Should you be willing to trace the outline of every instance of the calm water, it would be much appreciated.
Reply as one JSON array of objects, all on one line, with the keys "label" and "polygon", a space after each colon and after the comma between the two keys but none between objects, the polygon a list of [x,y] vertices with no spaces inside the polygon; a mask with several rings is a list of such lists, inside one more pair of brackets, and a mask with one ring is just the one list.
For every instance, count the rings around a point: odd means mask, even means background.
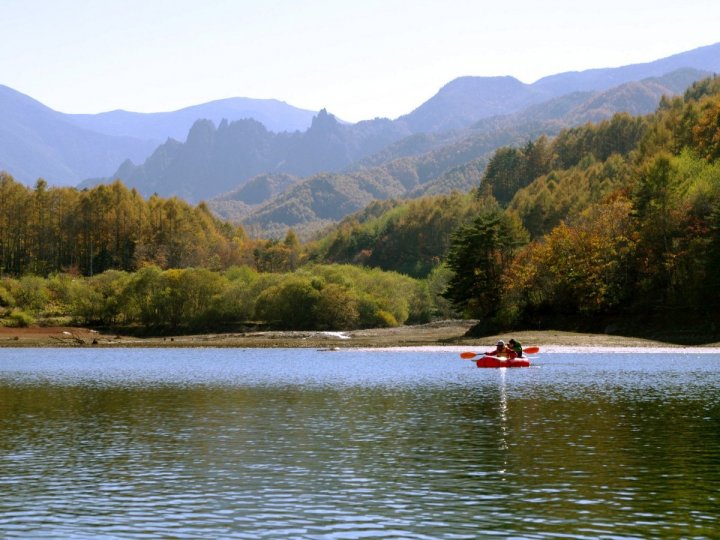
[{"label": "calm water", "polygon": [[306,350],[156,349],[0,349],[0,537],[345,538],[716,538],[720,537],[720,354],[540,354],[533,369],[480,370],[454,352],[324,352]]}]

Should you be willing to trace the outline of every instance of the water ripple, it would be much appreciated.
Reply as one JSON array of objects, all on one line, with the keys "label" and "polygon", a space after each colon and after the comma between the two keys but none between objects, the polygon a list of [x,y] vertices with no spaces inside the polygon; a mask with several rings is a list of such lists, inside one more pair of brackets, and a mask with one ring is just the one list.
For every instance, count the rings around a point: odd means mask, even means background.
[{"label": "water ripple", "polygon": [[0,537],[220,538],[494,538],[713,537],[720,526],[720,364],[718,356],[688,357],[613,355],[553,355],[532,370],[479,370],[452,355],[352,352],[329,355],[307,351],[240,351],[218,350],[168,351],[61,351],[40,355],[24,349],[0,354]]}]

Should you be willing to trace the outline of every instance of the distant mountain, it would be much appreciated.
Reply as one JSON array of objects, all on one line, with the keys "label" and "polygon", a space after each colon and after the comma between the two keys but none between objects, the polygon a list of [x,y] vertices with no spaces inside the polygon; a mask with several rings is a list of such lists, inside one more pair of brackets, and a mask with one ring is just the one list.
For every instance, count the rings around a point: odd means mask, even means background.
[{"label": "distant mountain", "polygon": [[464,128],[483,118],[513,113],[554,96],[548,92],[540,91],[512,77],[462,77],[454,80],[442,87],[438,93],[409,114],[399,117],[398,122],[404,122],[413,133],[438,132]]},{"label": "distant mountain", "polygon": [[[289,227],[293,227],[302,237],[307,237],[308,228],[312,231],[336,221],[366,206],[373,200],[401,197],[407,190],[407,186],[403,184],[398,176],[383,167],[371,170],[342,174],[320,173],[294,185],[265,204],[255,208],[242,222],[245,227],[266,236],[283,236]],[[209,201],[210,208],[217,211],[216,201]]]},{"label": "distant mountain", "polygon": [[[231,98],[165,113],[136,113],[116,111],[94,115],[68,115],[51,110],[40,103],[9,88],[0,86],[0,167],[27,184],[42,176],[52,184],[70,184],[87,178],[106,179],[121,178],[146,193],[177,195],[196,201],[235,189],[261,173],[285,173],[301,177],[323,172],[338,172],[378,166],[403,156],[416,156],[464,138],[466,128],[486,134],[500,130],[509,121],[515,126],[519,120],[513,116],[522,113],[529,132],[547,124],[551,130],[571,122],[597,120],[618,109],[637,113],[655,101],[666,82],[654,89],[646,83],[636,87],[626,86],[612,95],[604,92],[651,77],[658,77],[682,67],[710,73],[720,71],[720,43],[644,64],[553,75],[527,85],[511,77],[462,77],[447,84],[431,99],[397,120],[377,119],[348,125],[327,114],[316,114],[277,101]],[[185,141],[186,135],[192,135],[192,141]]]},{"label": "distant mountain", "polygon": [[356,164],[355,168],[378,166],[399,158],[417,156],[441,147],[450,145],[469,136],[506,131],[527,132],[527,137],[544,132],[550,136],[560,128],[605,119],[620,111],[632,114],[648,114],[655,110],[662,95],[680,94],[694,82],[710,75],[710,72],[693,69],[680,69],[666,75],[629,83],[601,92],[574,92],[533,105],[515,113],[481,119],[465,129],[439,133],[419,133],[406,137],[387,146],[383,150],[364,159]]},{"label": "distant mountain", "polygon": [[310,127],[313,118],[317,112],[297,108],[280,101],[272,99],[255,99],[238,97],[214,101],[170,112],[148,113],[141,113],[119,110],[96,114],[71,114],[66,117],[76,125],[100,133],[117,136],[125,136],[155,140],[159,144],[170,138],[183,141],[194,123],[199,119],[209,119],[217,125],[223,120],[232,121],[246,119],[253,119],[263,124],[267,130],[274,132],[285,132],[304,131]]},{"label": "distant mountain", "polygon": [[241,187],[226,194],[216,197],[212,202],[214,211],[221,215],[229,215],[238,221],[251,211],[255,207],[285,191],[293,185],[299,182],[298,178],[284,173],[257,175]]},{"label": "distant mountain", "polygon": [[[409,134],[405,128],[386,119],[379,119],[351,125],[343,124],[323,109],[312,121],[310,128],[304,132],[272,133],[257,121],[248,119],[231,122],[223,120],[217,128],[210,120],[199,120],[194,123],[184,144],[172,139],[160,146],[144,163],[138,165],[126,160],[108,180],[119,178],[127,185],[146,195],[154,193],[164,196],[178,195],[191,202],[207,199],[240,187],[250,179],[264,172],[283,173],[301,177],[324,171],[338,171]],[[80,184],[86,186],[98,181]]]},{"label": "distant mountain", "polygon": [[281,193],[300,180],[298,178],[287,174],[280,173],[278,174],[262,174],[252,179],[240,188],[222,196],[216,198],[216,200],[240,201],[248,205],[257,205]]},{"label": "distant mountain", "polygon": [[83,178],[105,175],[124,159],[140,159],[149,154],[156,145],[151,141],[128,137],[119,137],[96,133],[82,128],[68,121],[66,116],[51,109],[31,98],[6,86],[0,85],[0,169],[8,172],[17,180],[26,184],[32,184],[40,177],[55,185],[74,185]]},{"label": "distant mountain", "polygon": [[401,116],[397,121],[405,123],[412,132],[436,132],[465,128],[482,119],[519,112],[531,105],[576,92],[604,91],[626,83],[664,75],[682,68],[690,68],[711,73],[720,73],[720,43],[718,43],[651,62],[620,67],[563,73],[543,78],[532,84],[525,84],[512,77],[462,77],[452,81],[439,90],[437,94],[407,115]]},{"label": "distant mountain", "polygon": [[[359,210],[374,200],[399,197],[411,198],[459,191],[463,192],[480,185],[486,161],[497,148],[506,145],[523,144],[544,134],[552,136],[564,128],[607,119],[616,113],[650,114],[654,111],[663,95],[679,94],[706,74],[698,70],[683,69],[661,77],[625,84],[604,92],[578,92],[529,107],[524,112],[481,120],[470,129],[449,138],[414,135],[388,146],[379,154],[390,161],[380,163],[371,157],[364,160],[376,165],[335,174],[321,174],[309,177],[254,208],[243,203],[239,206],[226,198],[221,202],[210,200],[209,206],[223,218],[238,220],[253,230],[280,236],[291,226],[304,237],[342,216]],[[430,150],[412,155],[414,145],[402,141],[413,141],[420,149],[439,144]],[[395,159],[390,159],[393,155],[389,148],[396,149]]]},{"label": "distant mountain", "polygon": [[720,42],[654,61],[613,68],[594,69],[577,72],[567,72],[545,77],[535,82],[532,86],[540,91],[547,92],[557,96],[577,91],[590,91],[605,90],[629,82],[655,77],[660,77],[668,73],[685,68],[689,68],[714,73],[720,73]]},{"label": "distant mountain", "polygon": [[[655,111],[662,96],[681,94],[693,83],[709,76],[710,72],[689,68],[679,69],[660,77],[652,77],[637,81],[629,82],[603,91],[587,92],[573,92],[529,107],[523,111],[508,116],[504,120],[512,123],[523,122],[559,122],[563,126],[568,126],[600,121],[609,118],[617,112],[626,112],[632,115],[650,114]],[[497,118],[477,122],[472,128],[477,129],[498,129]]]},{"label": "distant mountain", "polygon": [[[216,122],[252,118],[262,123],[268,131],[285,132],[305,131],[316,113],[296,108],[276,100],[260,100],[245,98],[234,98],[216,101],[171,112],[157,113],[138,113],[119,111],[89,115],[66,114],[55,111],[28,96],[0,84],[0,169],[8,172],[17,180],[30,185],[41,177],[55,185],[74,185],[84,179],[93,178],[103,179],[127,160],[137,163],[143,162],[162,143],[170,138],[184,140],[196,120],[205,118]],[[160,154],[168,152],[166,147]]]}]

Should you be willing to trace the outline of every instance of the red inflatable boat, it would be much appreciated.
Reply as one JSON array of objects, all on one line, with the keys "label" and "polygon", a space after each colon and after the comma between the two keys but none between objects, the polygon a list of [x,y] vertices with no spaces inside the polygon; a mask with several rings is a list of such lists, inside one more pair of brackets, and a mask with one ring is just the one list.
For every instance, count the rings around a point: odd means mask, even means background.
[{"label": "red inflatable boat", "polygon": [[527,358],[516,358],[512,359],[500,358],[486,355],[476,361],[477,368],[495,368],[508,367],[512,368],[519,367],[530,367],[530,360]]}]

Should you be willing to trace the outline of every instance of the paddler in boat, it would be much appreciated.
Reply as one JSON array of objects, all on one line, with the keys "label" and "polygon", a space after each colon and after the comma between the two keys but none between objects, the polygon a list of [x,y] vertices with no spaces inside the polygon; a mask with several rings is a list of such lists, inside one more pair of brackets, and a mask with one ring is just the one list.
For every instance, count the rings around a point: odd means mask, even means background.
[{"label": "paddler in boat", "polygon": [[507,346],[503,340],[499,340],[496,345],[496,349],[494,351],[483,353],[488,356],[492,356],[503,357],[509,360],[515,358],[517,355],[513,349]]},{"label": "paddler in boat", "polygon": [[522,344],[514,339],[515,338],[511,338],[508,343],[509,348],[515,353],[516,357],[523,357],[523,351]]}]

